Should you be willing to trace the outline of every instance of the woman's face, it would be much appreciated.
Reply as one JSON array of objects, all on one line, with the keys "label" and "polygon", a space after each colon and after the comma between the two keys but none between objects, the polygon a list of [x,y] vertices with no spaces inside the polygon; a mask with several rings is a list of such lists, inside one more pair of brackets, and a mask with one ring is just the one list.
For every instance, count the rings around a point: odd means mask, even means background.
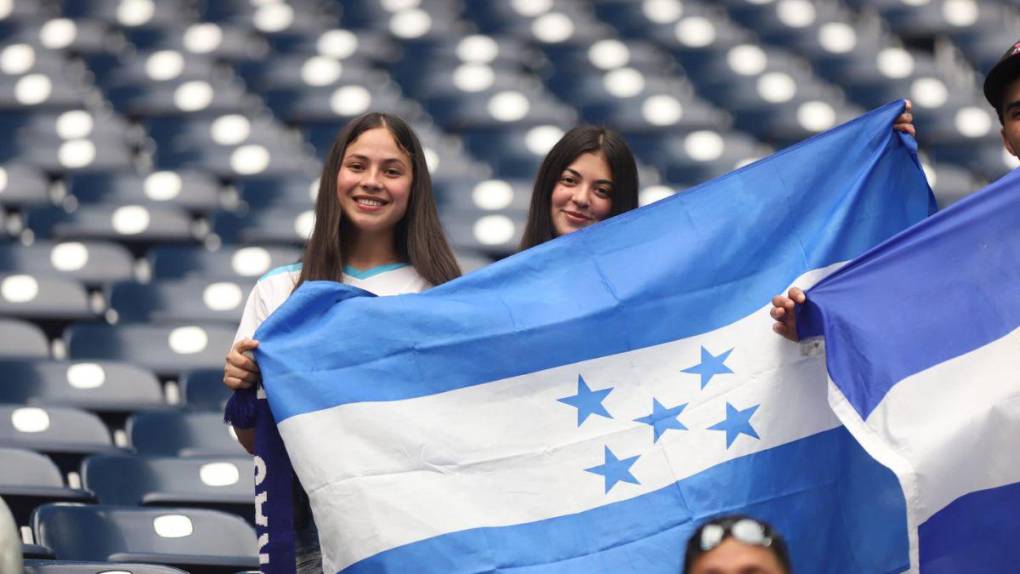
[{"label": "woman's face", "polygon": [[557,236],[573,232],[609,217],[612,206],[613,181],[611,171],[603,152],[591,152],[581,154],[559,175],[559,179],[551,194],[551,215],[553,226]]},{"label": "woman's face", "polygon": [[394,230],[395,225],[406,215],[413,179],[413,172],[410,158],[398,145],[388,129],[381,126],[363,132],[358,138],[347,145],[337,179],[337,194],[341,209],[347,221],[359,232],[375,234]]},{"label": "woman's face", "polygon": [[784,574],[785,570],[771,550],[760,546],[742,543],[732,538],[727,538],[716,547],[698,557],[691,568],[691,574]]}]

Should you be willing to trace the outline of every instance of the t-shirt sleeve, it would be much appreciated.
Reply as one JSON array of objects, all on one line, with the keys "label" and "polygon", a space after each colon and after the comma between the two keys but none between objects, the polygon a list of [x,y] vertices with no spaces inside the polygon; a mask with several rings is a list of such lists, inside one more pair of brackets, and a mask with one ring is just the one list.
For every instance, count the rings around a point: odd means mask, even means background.
[{"label": "t-shirt sleeve", "polygon": [[239,341],[246,338],[252,338],[256,330],[268,315],[267,295],[266,290],[268,286],[265,281],[260,281],[252,288],[243,311],[241,320],[234,339],[235,344]]}]

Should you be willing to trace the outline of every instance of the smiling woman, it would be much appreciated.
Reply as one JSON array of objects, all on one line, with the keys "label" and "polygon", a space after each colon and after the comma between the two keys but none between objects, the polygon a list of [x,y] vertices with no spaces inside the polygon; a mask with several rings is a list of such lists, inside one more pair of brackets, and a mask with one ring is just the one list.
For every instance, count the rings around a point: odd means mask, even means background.
[{"label": "smiling woman", "polygon": [[522,250],[638,207],[638,179],[635,159],[622,136],[613,130],[592,126],[578,126],[569,131],[554,145],[541,164],[535,182],[526,226],[521,243]]},{"label": "smiling woman", "polygon": [[[338,135],[328,155],[320,179],[314,214],[314,224],[300,263],[271,270],[257,282],[248,299],[224,371],[224,384],[245,394],[234,396],[227,410],[239,441],[252,453],[254,444],[253,420],[238,421],[231,413],[249,412],[235,404],[255,398],[249,387],[259,382],[259,370],[251,352],[259,345],[252,337],[259,325],[305,281],[336,281],[350,284],[381,296],[418,292],[461,275],[442,231],[432,193],[431,182],[420,141],[408,125],[396,116],[370,112],[351,121]],[[297,573],[321,573],[317,531],[303,490],[296,494],[294,522],[297,546]]]}]

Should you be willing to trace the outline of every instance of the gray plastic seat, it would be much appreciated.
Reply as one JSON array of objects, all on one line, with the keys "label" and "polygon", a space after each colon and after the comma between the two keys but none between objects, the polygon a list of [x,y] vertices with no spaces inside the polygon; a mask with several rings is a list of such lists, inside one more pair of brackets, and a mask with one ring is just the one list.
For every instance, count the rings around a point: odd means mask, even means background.
[{"label": "gray plastic seat", "polygon": [[131,562],[152,562],[178,566],[186,570],[197,570],[215,568],[219,570],[253,568],[257,566],[255,530],[237,516],[211,510],[174,508],[168,509],[130,508],[100,505],[57,504],[40,506],[33,515],[32,526],[40,543],[52,549],[58,559],[67,560]]},{"label": "gray plastic seat", "polygon": [[0,315],[42,320],[74,321],[94,318],[96,314],[90,305],[88,292],[81,284],[73,279],[49,276],[36,276],[28,274],[0,274]]},{"label": "gray plastic seat", "polygon": [[45,358],[49,356],[49,342],[44,332],[38,326],[25,321],[0,317],[0,358]]},{"label": "gray plastic seat", "polygon": [[161,377],[177,376],[180,372],[202,368],[222,368],[225,354],[232,345],[236,328],[232,326],[205,324],[177,325],[156,325],[144,324],[112,325],[93,323],[73,324],[65,330],[64,335],[69,357],[74,360],[118,360],[137,364],[151,370]]},{"label": "gray plastic seat", "polygon": [[237,514],[251,523],[254,518],[254,464],[251,456],[212,458],[153,457],[124,454],[94,455],[84,461],[82,467],[82,485],[95,495],[101,503],[128,506],[181,506],[217,509]]},{"label": "gray plastic seat", "polygon": [[39,240],[28,246],[13,244],[0,244],[0,273],[6,274],[15,273],[59,276],[76,280],[88,286],[95,286],[105,283],[130,279],[133,275],[133,260],[130,252],[121,245],[104,241],[77,241],[59,242],[44,240]]},{"label": "gray plastic seat", "polygon": [[301,249],[294,247],[257,246],[224,246],[216,251],[209,251],[203,247],[193,246],[165,246],[157,246],[149,252],[148,257],[153,277],[161,279],[168,278],[201,277],[212,279],[240,279],[255,280],[275,268],[297,262],[301,256]]},{"label": "gray plastic seat", "polygon": [[50,454],[81,455],[115,450],[108,429],[96,415],[75,408],[59,407],[30,407],[10,405],[0,405],[0,446],[33,450]]},{"label": "gray plastic seat", "polygon": [[27,450],[14,448],[0,448],[0,495],[8,505],[18,525],[27,525],[32,511],[38,506],[45,503],[62,501],[75,502],[88,502],[93,500],[93,496],[84,490],[68,488],[65,484],[59,469],[49,458],[44,455]]},{"label": "gray plastic seat", "polygon": [[110,289],[109,304],[117,313],[119,320],[123,322],[168,322],[221,321],[235,327],[239,321],[247,298],[254,283],[250,281],[227,281],[198,278],[189,278],[180,280],[168,280],[146,284],[134,282],[124,282],[116,284]]},{"label": "gray plastic seat", "polygon": [[69,406],[100,413],[127,413],[145,409],[162,408],[166,406],[159,381],[152,372],[128,363],[107,361],[93,362],[81,362],[42,360],[0,360],[0,402],[41,406]]},{"label": "gray plastic seat", "polygon": [[140,454],[158,456],[241,456],[246,454],[243,448],[233,436],[231,427],[224,424],[222,414],[173,411],[140,412],[128,420],[126,430],[131,443]]}]

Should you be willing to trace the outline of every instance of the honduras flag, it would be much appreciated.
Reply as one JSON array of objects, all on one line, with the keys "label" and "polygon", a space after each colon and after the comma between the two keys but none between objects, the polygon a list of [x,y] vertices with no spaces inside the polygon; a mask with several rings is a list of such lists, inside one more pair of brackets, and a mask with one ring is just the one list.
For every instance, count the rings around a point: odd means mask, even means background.
[{"label": "honduras flag", "polygon": [[798,319],[804,334],[824,333],[832,406],[843,423],[873,457],[895,471],[906,497],[913,566],[926,573],[1015,572],[1020,561],[1020,348],[1020,173],[1019,169],[980,192],[899,235],[828,277],[809,292],[809,303]]},{"label": "honduras flag", "polygon": [[[769,299],[793,284],[806,288],[844,263],[927,216],[934,205],[911,139],[890,129],[903,104],[899,101],[700,187],[536,247],[421,294],[380,298],[334,282],[307,282],[259,328],[257,354],[270,407],[298,478],[310,498],[327,572],[457,573],[680,572],[684,541],[702,520],[721,513],[744,512],[772,521],[788,538],[800,572],[894,572],[908,568],[907,510],[896,476],[865,453],[829,409],[822,353],[784,341],[770,332]],[[281,563],[266,551],[263,566]]]}]

